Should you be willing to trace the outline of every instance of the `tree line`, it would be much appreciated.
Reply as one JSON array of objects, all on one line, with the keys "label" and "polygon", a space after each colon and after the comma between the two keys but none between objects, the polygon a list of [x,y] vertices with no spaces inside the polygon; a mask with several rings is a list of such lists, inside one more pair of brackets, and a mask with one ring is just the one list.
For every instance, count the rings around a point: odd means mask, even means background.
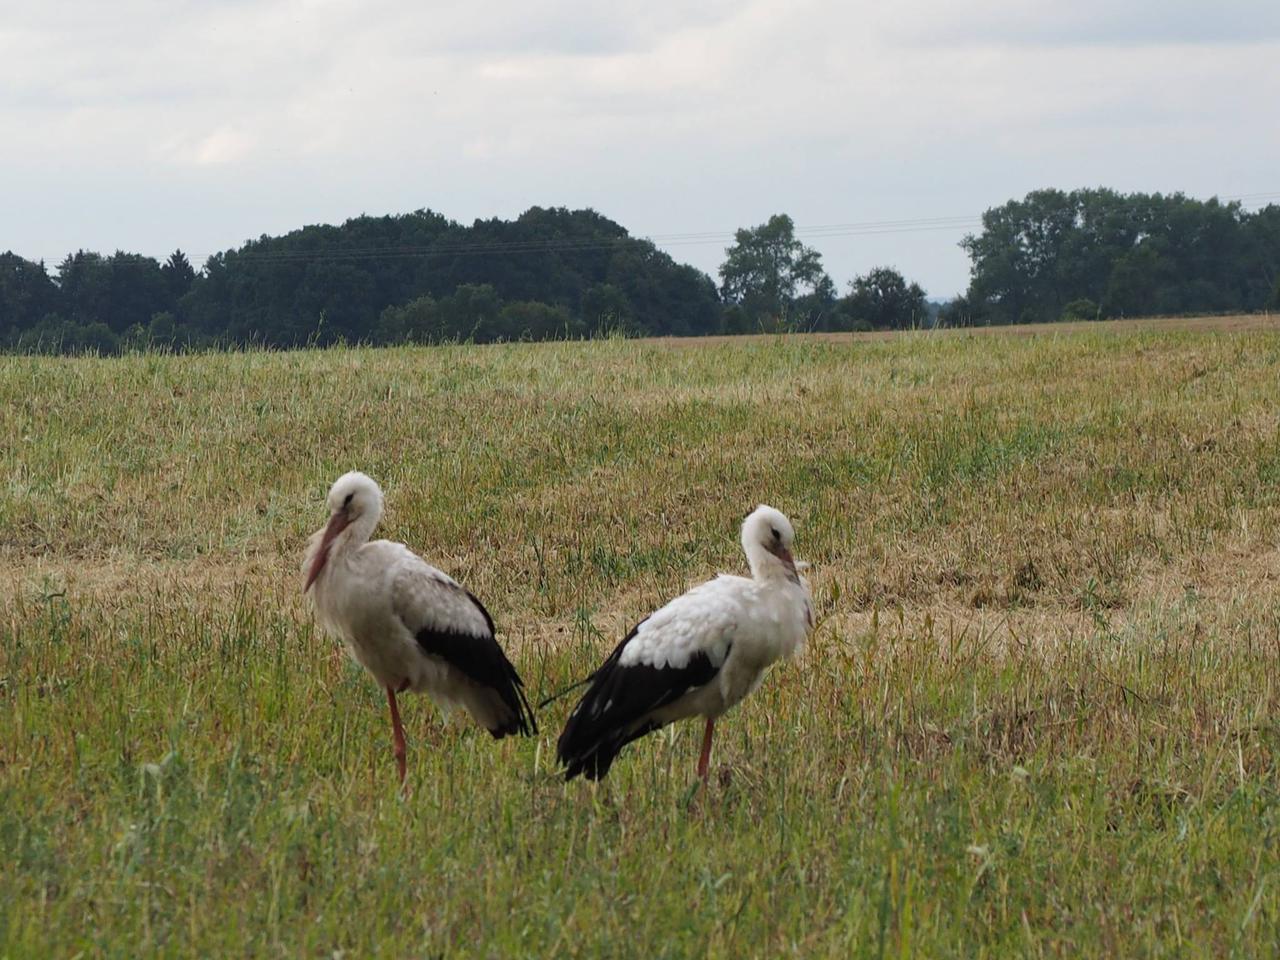
[{"label": "tree line", "polygon": [[970,287],[943,312],[944,321],[955,325],[1026,323],[1133,316],[1245,312],[1280,309],[1280,204],[1249,213],[1238,202],[1202,201],[1180,194],[1123,194],[1103,188],[1073,191],[1040,190],[985,212],[981,234],[966,236],[961,245],[972,260]]},{"label": "tree line", "polygon": [[109,256],[81,251],[66,258],[51,277],[44,266],[7,253],[0,260],[0,339],[15,349],[112,349],[157,345],[193,347],[248,344],[277,347],[346,342],[394,343],[407,341],[537,339],[579,336],[606,328],[638,333],[694,334],[715,326],[719,315],[718,295],[710,279],[594,212],[533,208],[513,221],[487,220],[465,227],[427,210],[399,216],[359,217],[338,226],[309,226],[279,237],[265,236],[209,258],[198,272],[180,250],[163,262],[122,251]]},{"label": "tree line", "polygon": [[838,298],[816,252],[797,243],[791,219],[782,214],[753,229],[739,231],[721,273],[721,285],[594,211],[534,208],[511,221],[493,219],[462,226],[426,209],[401,216],[359,217],[338,226],[309,226],[279,237],[265,236],[212,257],[198,270],[179,249],[162,262],[139,254],[79,252],[67,256],[53,271],[10,252],[0,256],[0,347],[21,352],[113,352],[151,348],[183,349],[250,345],[284,348],[340,342],[384,344],[565,339],[609,334],[686,336],[791,329],[869,329],[874,326],[918,325],[925,312],[923,291],[888,268],[871,272],[848,297]]},{"label": "tree line", "polygon": [[680,336],[790,330],[899,329],[944,324],[1039,322],[1066,318],[1269,309],[1280,305],[1280,206],[1249,214],[1237,204],[1100,190],[1043,191],[985,212],[982,232],[961,242],[973,262],[969,289],[939,313],[919,286],[888,265],[851,279],[842,294],[823,267],[820,253],[797,240],[793,221],[783,213],[737,233],[719,270],[719,284],[594,211],[534,207],[513,220],[478,220],[466,227],[426,209],[398,216],[357,217],[339,226],[308,226],[279,237],[266,236],[210,257],[198,270],[180,250],[163,260],[121,251],[108,255],[78,250],[50,270],[11,252],[0,255],[0,349],[25,352],[117,352],[131,349],[325,345],[337,342],[382,344],[564,339],[608,334]]}]

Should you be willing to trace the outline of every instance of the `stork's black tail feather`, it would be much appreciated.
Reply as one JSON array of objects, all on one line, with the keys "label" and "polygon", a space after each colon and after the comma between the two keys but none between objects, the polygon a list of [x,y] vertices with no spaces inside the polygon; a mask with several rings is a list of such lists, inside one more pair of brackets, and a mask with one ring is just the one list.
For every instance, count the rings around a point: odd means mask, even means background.
[{"label": "stork's black tail feather", "polygon": [[488,730],[495,740],[509,735],[520,734],[526,736],[535,736],[538,730],[533,710],[529,703],[521,680],[513,666],[511,672],[511,682],[508,688],[498,690],[499,695],[506,706],[512,710],[512,715],[506,722]]},{"label": "stork's black tail feather", "polygon": [[621,749],[632,741],[659,728],[661,724],[650,722],[625,735],[609,737],[589,750],[571,758],[560,755],[561,762],[566,765],[565,780],[570,781],[581,774],[589,780],[598,781],[606,776]]}]

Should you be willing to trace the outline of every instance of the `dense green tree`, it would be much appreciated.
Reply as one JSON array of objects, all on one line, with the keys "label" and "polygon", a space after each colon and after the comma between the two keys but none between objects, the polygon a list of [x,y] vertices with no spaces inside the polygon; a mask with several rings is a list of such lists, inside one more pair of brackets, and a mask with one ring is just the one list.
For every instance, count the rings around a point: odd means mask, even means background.
[{"label": "dense green tree", "polygon": [[1100,315],[1100,308],[1098,304],[1089,298],[1079,298],[1068,303],[1064,306],[1061,317],[1062,321],[1096,320]]},{"label": "dense green tree", "polygon": [[58,287],[49,276],[43,264],[28,261],[11,252],[0,254],[0,345],[16,342],[21,331],[32,327],[57,309],[59,292]]},{"label": "dense green tree", "polygon": [[956,297],[947,303],[940,309],[937,319],[938,325],[945,328],[979,326],[990,322],[986,304],[980,301],[976,303],[965,294]]},{"label": "dense green tree", "polygon": [[439,306],[444,328],[452,333],[457,339],[482,343],[503,339],[499,319],[502,308],[502,302],[493,286],[488,284],[462,284],[449,296],[440,299]]},{"label": "dense green tree", "polygon": [[629,333],[636,332],[633,309],[628,299],[621,289],[609,283],[596,283],[586,288],[582,294],[580,315],[587,330],[597,334],[614,332]]},{"label": "dense green tree", "polygon": [[[484,220],[465,227],[425,210],[401,217],[357,218],[338,227],[311,227],[277,238],[265,237],[210,259],[182,303],[182,315],[207,335],[285,345],[307,342],[326,343],[335,339],[388,341],[401,315],[386,310],[428,296],[440,311],[440,328],[429,334],[431,339],[500,339],[510,335],[496,320],[505,302],[538,302],[567,311],[575,328],[596,329],[602,317],[617,317],[627,331],[641,333],[698,333],[715,329],[720,304],[709,276],[677,263],[646,241],[630,237],[622,227],[593,211],[533,207],[514,221]],[[450,301],[459,290],[489,287],[497,305],[476,322]]]},{"label": "dense green tree", "polygon": [[824,272],[811,290],[796,297],[788,310],[789,324],[790,329],[802,332],[825,331],[844,329],[835,284]]},{"label": "dense green tree", "polygon": [[793,221],[786,214],[776,214],[760,226],[736,231],[734,244],[726,250],[726,259],[720,268],[721,294],[726,303],[740,306],[754,322],[788,320],[798,297],[829,289],[830,281],[822,267],[820,254],[795,238]]},{"label": "dense green tree", "polygon": [[1001,316],[1008,322],[1030,322],[1055,319],[1065,301],[1063,276],[1064,254],[1072,240],[1071,233],[1076,221],[1076,202],[1072,196],[1057,190],[1031,192],[1023,201],[1011,201],[984,214],[981,235],[966,237],[961,245],[974,261],[974,270],[968,298],[1000,305]]},{"label": "dense green tree", "polygon": [[1280,205],[1271,205],[1243,219],[1244,236],[1241,243],[1240,260],[1240,295],[1244,303],[1262,303],[1267,309],[1275,309],[1280,306],[1274,295],[1280,288]]},{"label": "dense green tree", "polygon": [[145,341],[152,345],[171,347],[175,346],[179,337],[179,330],[176,319],[170,311],[163,311],[153,315],[145,330]]},{"label": "dense green tree", "polygon": [[1171,260],[1162,256],[1158,249],[1159,244],[1153,241],[1139,244],[1118,258],[1110,270],[1101,308],[1106,316],[1118,317],[1149,314],[1178,312],[1181,303],[1176,300],[1176,266]]},{"label": "dense green tree", "polygon": [[840,304],[841,311],[855,323],[863,321],[874,329],[912,329],[926,325],[928,318],[925,293],[917,283],[907,281],[896,269],[889,267],[877,267],[851,281],[849,293]]},{"label": "dense green tree", "polygon": [[60,312],[72,323],[85,326],[100,322],[117,334],[133,325],[147,323],[152,315],[171,306],[173,301],[159,263],[152,258],[118,251],[110,257],[82,250],[67,257],[58,267],[58,277]]},{"label": "dense green tree", "polygon": [[736,335],[761,332],[759,326],[753,326],[753,322],[743,307],[738,304],[728,304],[723,311],[717,332],[724,335]]},{"label": "dense green tree", "polygon": [[560,339],[571,339],[581,337],[586,328],[581,321],[575,321],[567,309],[560,306],[552,306],[536,301],[514,301],[504,305],[499,313],[498,326],[503,339],[533,341]]},{"label": "dense green tree", "polygon": [[195,270],[184,253],[179,249],[174,251],[162,266],[161,271],[171,301],[175,303],[189,291],[197,275]]},{"label": "dense green tree", "polygon": [[706,333],[714,329],[719,319],[720,303],[713,283],[707,275],[687,265],[677,264],[646,240],[616,250],[611,259],[605,281],[622,292],[633,311],[634,331],[639,334],[686,336]]},{"label": "dense green tree", "polygon": [[962,245],[972,259],[971,283],[965,297],[968,315],[993,323],[1038,322],[1060,319],[1067,304],[1084,299],[1097,303],[1102,316],[1262,309],[1280,266],[1280,207],[1272,206],[1250,215],[1237,204],[1195,200],[1179,194],[1123,194],[1099,189],[1067,192],[1052,190],[1037,191],[984,213],[982,233],[966,237]]},{"label": "dense green tree", "polygon": [[67,320],[80,324],[100,321],[114,312],[111,300],[112,288],[110,267],[106,259],[97,253],[81,250],[66,257],[57,267],[60,307]]},{"label": "dense green tree", "polygon": [[96,321],[80,323],[57,314],[45,315],[36,325],[21,332],[15,345],[17,350],[24,353],[67,354],[91,353],[106,355],[118,352],[120,344],[119,338],[106,324]]},{"label": "dense green tree", "polygon": [[427,294],[401,306],[390,306],[383,310],[374,329],[373,342],[381,344],[412,343],[426,344],[442,342],[449,336],[444,327],[442,313],[435,299]]},{"label": "dense green tree", "polygon": [[115,332],[122,332],[131,325],[148,323],[153,315],[170,307],[176,298],[171,292],[160,264],[153,258],[118,251],[107,260],[110,286],[109,299],[110,305],[106,315],[99,318]]}]

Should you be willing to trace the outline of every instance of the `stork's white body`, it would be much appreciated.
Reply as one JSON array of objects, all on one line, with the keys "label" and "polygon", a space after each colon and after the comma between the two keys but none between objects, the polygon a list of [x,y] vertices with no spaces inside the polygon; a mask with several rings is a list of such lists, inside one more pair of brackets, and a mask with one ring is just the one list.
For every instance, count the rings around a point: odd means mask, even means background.
[{"label": "stork's white body", "polygon": [[695,655],[702,654],[718,669],[712,681],[695,688],[668,705],[653,712],[652,718],[661,724],[695,716],[717,718],[758,688],[771,664],[802,651],[811,622],[810,595],[804,580],[774,582],[723,574],[673,600],[637,626],[633,637],[623,650],[619,662],[623,667],[639,663],[661,669],[685,667]]},{"label": "stork's white body", "polygon": [[493,621],[479,601],[452,578],[420,558],[404,545],[385,540],[367,541],[382,514],[382,492],[369,477],[355,471],[340,478],[329,491],[330,522],[309,541],[302,569],[308,572],[304,590],[310,594],[321,626],[346,645],[351,655],[386,689],[391,710],[400,772],[404,779],[404,744],[395,695],[406,690],[426,692],[444,712],[459,706],[497,738],[513,733],[531,734],[537,730],[519,677],[497,643]]},{"label": "stork's white body", "polygon": [[492,693],[444,659],[424,653],[416,638],[423,629],[432,628],[484,641],[493,637],[488,619],[463,588],[449,576],[420,558],[401,543],[379,540],[333,554],[313,584],[311,594],[320,623],[330,635],[344,643],[353,659],[367,669],[382,687],[427,693],[446,715],[455,707],[464,707],[486,728],[497,726],[502,705]]},{"label": "stork's white body", "polygon": [[606,775],[619,751],[630,741],[672,722],[697,715],[708,720],[698,774],[706,777],[714,721],[757,688],[770,665],[801,650],[814,621],[807,582],[800,576],[789,550],[794,534],[788,519],[775,509],[762,505],[743,522],[742,541],[752,572],[751,578],[723,575],[690,590],[641,621],[588,680],[591,686],[572,712],[556,747],[569,779],[581,774],[596,780]]}]

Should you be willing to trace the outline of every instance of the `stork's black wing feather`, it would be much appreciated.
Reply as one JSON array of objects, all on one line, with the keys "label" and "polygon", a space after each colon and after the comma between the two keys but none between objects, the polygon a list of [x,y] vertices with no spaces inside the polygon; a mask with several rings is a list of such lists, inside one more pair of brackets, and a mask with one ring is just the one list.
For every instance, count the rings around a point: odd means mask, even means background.
[{"label": "stork's black wing feather", "polygon": [[476,683],[494,690],[511,713],[507,722],[489,730],[496,739],[513,733],[532,735],[537,733],[536,721],[526,696],[522,680],[496,640],[493,620],[479,599],[466,590],[466,595],[483,616],[488,628],[488,635],[482,637],[437,627],[426,627],[415,633],[415,639],[423,652],[446,661]]},{"label": "stork's black wing feather", "polygon": [[654,711],[676,700],[690,690],[709,683],[721,668],[704,652],[695,653],[683,666],[657,666],[639,663],[623,666],[620,661],[623,650],[636,635],[641,621],[628,634],[591,678],[591,686],[572,711],[557,744],[557,756],[566,769],[566,780],[583,773],[590,779],[600,779],[606,774],[619,750],[628,743],[660,727],[650,716]]}]

